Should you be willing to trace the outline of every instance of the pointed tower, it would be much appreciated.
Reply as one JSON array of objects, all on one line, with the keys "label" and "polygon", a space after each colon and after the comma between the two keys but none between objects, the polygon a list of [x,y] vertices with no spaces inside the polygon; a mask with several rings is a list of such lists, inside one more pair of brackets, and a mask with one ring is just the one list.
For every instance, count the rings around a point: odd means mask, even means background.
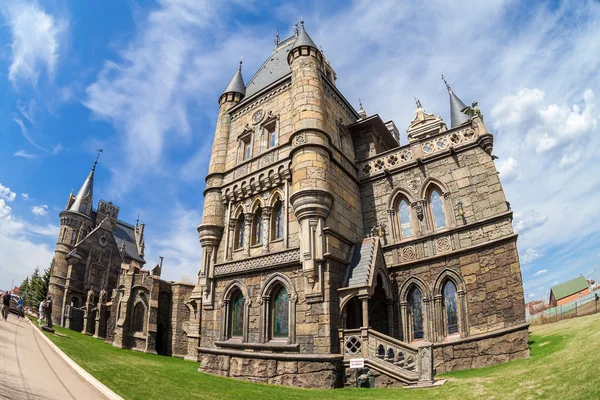
[{"label": "pointed tower", "polygon": [[231,125],[231,117],[229,110],[244,98],[246,90],[242,74],[242,60],[234,76],[219,99],[220,108],[213,143],[208,176],[206,176],[207,187],[204,193],[204,204],[202,222],[197,229],[202,249],[202,266],[200,270],[198,284],[193,295],[198,299],[202,298],[202,304],[207,308],[211,308],[214,296],[213,289],[213,267],[216,260],[216,254],[224,229],[225,208],[221,196],[221,187],[223,183]]},{"label": "pointed tower", "polygon": [[451,123],[451,128],[454,128],[467,122],[471,119],[469,116],[461,112],[466,106],[460,99],[453,91],[448,83],[442,74],[442,78],[447,88],[449,95],[450,101]]},{"label": "pointed tower", "polygon": [[65,300],[69,295],[67,282],[69,274],[69,263],[66,256],[72,251],[77,242],[83,239],[94,228],[93,213],[93,183],[95,170],[101,150],[100,149],[98,155],[90,172],[78,192],[76,196],[70,195],[68,200],[66,209],[60,213],[60,228],[50,275],[49,288],[49,293],[52,297],[53,303],[53,311],[52,315],[53,323],[63,326],[63,307]]},{"label": "pointed tower", "polygon": [[329,137],[327,133],[324,89],[321,75],[323,58],[321,53],[306,31],[302,21],[302,26],[288,55],[288,60],[292,73],[291,89],[293,116],[293,124],[292,143],[302,143],[291,150],[292,164],[292,183],[290,200],[299,226],[300,238],[300,251],[304,276],[306,280],[306,296],[319,296],[322,292],[322,264],[324,259],[325,239],[323,229],[326,225],[326,220],[331,211],[334,198],[328,178],[331,170],[330,154],[327,150],[329,145]]}]

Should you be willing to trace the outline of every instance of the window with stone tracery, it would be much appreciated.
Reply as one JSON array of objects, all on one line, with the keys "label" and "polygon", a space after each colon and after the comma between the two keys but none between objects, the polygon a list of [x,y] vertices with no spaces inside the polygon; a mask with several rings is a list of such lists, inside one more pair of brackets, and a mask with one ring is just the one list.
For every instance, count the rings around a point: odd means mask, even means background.
[{"label": "window with stone tracery", "polygon": [[262,244],[263,240],[263,218],[262,213],[263,211],[261,207],[259,207],[254,214],[253,218],[252,231],[252,245]]},{"label": "window with stone tracery", "polygon": [[418,340],[424,338],[424,321],[423,312],[422,295],[420,290],[415,286],[409,294],[408,299],[408,307],[412,337],[412,340]]},{"label": "window with stone tracery", "polygon": [[446,334],[449,335],[457,334],[459,331],[459,320],[457,300],[458,300],[457,294],[457,290],[455,284],[449,280],[444,286],[443,292],[443,296],[445,316]]},{"label": "window with stone tracery", "polygon": [[403,197],[398,206],[398,216],[400,227],[400,233],[401,238],[407,238],[413,236],[411,209],[408,201]]},{"label": "window with stone tracery", "polygon": [[428,200],[431,213],[433,220],[433,230],[441,229],[447,227],[447,223],[444,208],[444,203],[442,197],[440,193],[437,189],[433,189],[430,193]]},{"label": "window with stone tracery", "polygon": [[289,337],[289,296],[285,287],[281,286],[276,290],[274,292],[272,302],[272,314],[271,318],[272,330],[272,339],[285,338]]},{"label": "window with stone tracery", "polygon": [[244,306],[245,300],[241,291],[237,290],[236,291],[231,298],[230,313],[230,337],[243,337],[244,311]]},{"label": "window with stone tracery", "polygon": [[245,231],[244,220],[244,216],[245,215],[241,214],[240,215],[237,219],[236,223],[235,234],[234,248],[236,249],[240,249],[244,247]]},{"label": "window with stone tracery", "polygon": [[283,224],[284,224],[283,215],[283,209],[282,204],[279,199],[275,204],[273,208],[272,219],[272,229],[271,240],[275,240],[282,239],[284,235]]}]

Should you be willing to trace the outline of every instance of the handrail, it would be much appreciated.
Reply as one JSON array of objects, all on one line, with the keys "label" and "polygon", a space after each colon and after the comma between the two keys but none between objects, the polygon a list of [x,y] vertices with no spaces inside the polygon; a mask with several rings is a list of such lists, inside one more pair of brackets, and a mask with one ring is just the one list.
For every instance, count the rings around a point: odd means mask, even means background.
[{"label": "handrail", "polygon": [[376,337],[381,340],[389,343],[399,347],[405,348],[405,349],[413,352],[416,353],[418,352],[418,347],[415,347],[408,344],[397,339],[388,336],[383,334],[382,333],[372,329],[368,329],[368,334]]}]

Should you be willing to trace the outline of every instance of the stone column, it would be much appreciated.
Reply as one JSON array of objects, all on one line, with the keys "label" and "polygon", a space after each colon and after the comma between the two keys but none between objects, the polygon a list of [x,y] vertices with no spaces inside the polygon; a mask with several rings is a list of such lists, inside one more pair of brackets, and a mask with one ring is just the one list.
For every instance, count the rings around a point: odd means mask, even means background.
[{"label": "stone column", "polygon": [[244,255],[249,256],[250,256],[250,251],[251,239],[252,229],[251,229],[254,216],[252,213],[245,213],[244,216]]},{"label": "stone column", "polygon": [[394,330],[393,307],[394,302],[390,299],[389,298],[386,302],[388,318],[388,334],[390,337],[394,337]]},{"label": "stone column", "polygon": [[203,224],[198,227],[199,236],[202,247],[202,264],[199,275],[198,285],[194,289],[190,298],[202,302],[203,307],[211,310],[214,306],[214,264],[216,260],[216,254],[222,235],[223,227],[216,225],[207,225]]},{"label": "stone column", "polygon": [[394,209],[389,209],[387,210],[388,214],[388,226],[390,226],[391,234],[391,241],[396,243],[399,239],[395,215],[396,214]]},{"label": "stone column", "polygon": [[462,339],[468,336],[468,322],[467,313],[466,306],[467,308],[466,294],[464,290],[460,290],[457,292],[459,305],[460,327],[460,335]]},{"label": "stone column", "polygon": [[410,324],[408,312],[407,308],[408,304],[407,302],[401,302],[400,305],[401,310],[402,332],[402,340],[407,343],[411,342],[410,341],[410,335],[409,326]]},{"label": "stone column", "polygon": [[362,308],[362,327],[368,328],[369,326],[369,313],[368,306],[369,298],[366,296],[362,297],[360,297]]},{"label": "stone column", "polygon": [[268,253],[270,249],[269,247],[270,237],[271,218],[272,212],[272,207],[266,205],[262,210],[262,225],[263,223],[262,232],[262,253]]},{"label": "stone column", "polygon": [[235,230],[237,222],[237,220],[235,219],[230,218],[228,226],[228,241],[226,251],[227,254],[226,259],[228,260],[232,260],[233,258],[234,243],[235,237]]},{"label": "stone column", "polygon": [[439,294],[434,296],[434,332],[433,341],[443,341],[445,336],[444,328],[445,326],[443,304],[443,296]]}]

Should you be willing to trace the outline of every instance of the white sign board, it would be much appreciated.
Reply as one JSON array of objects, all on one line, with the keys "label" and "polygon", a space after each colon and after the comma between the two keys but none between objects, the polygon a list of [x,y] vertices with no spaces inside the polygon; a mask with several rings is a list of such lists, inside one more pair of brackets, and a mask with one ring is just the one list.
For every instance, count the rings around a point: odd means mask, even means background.
[{"label": "white sign board", "polygon": [[364,358],[359,358],[355,359],[351,359],[350,362],[350,368],[353,369],[360,368],[364,368]]}]

